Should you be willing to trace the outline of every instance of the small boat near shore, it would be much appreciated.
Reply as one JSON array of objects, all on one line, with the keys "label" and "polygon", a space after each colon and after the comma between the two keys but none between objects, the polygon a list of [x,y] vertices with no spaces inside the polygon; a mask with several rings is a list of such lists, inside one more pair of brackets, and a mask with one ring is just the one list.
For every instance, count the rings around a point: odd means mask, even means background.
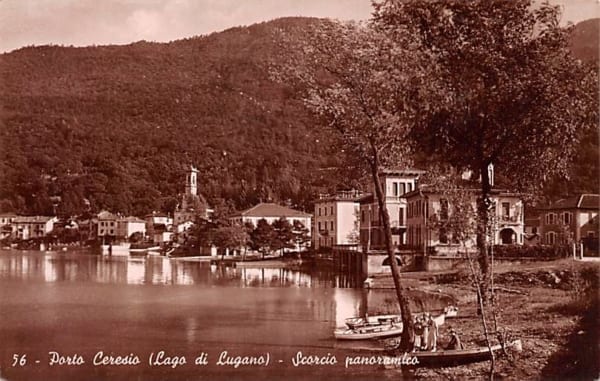
[{"label": "small boat near shore", "polygon": [[129,254],[130,247],[130,243],[119,243],[121,244],[111,245],[113,244],[105,245],[101,245],[102,254],[104,255],[121,256],[128,256]]},{"label": "small boat near shore", "polygon": [[[380,315],[378,316],[367,317],[367,323],[361,325],[357,322],[351,327],[347,327],[339,328],[334,331],[334,337],[339,340],[362,340],[386,338],[398,336],[402,333],[403,327],[400,315]],[[432,318],[438,327],[444,324],[446,315],[443,312],[442,314]],[[345,324],[349,324],[347,320]]]},{"label": "small boat near shore", "polygon": [[[486,346],[479,346],[481,347],[466,349],[438,350],[434,352],[430,351],[423,351],[411,352],[410,356],[418,358],[419,366],[426,366],[435,367],[459,365],[464,364],[489,360],[491,356],[490,348]],[[522,344],[520,339],[518,339],[507,343],[504,346],[519,352],[522,350]],[[497,352],[503,350],[502,344],[497,344],[491,347],[491,352]]]},{"label": "small boat near shore", "polygon": [[[370,325],[375,325],[388,324],[392,321],[401,321],[401,316],[398,314],[389,314],[385,315],[376,315],[360,317],[354,317],[345,319],[345,323],[350,329],[354,329],[360,327]],[[447,306],[442,310],[437,312],[440,314],[444,314],[446,318],[455,318],[458,314],[458,307],[454,306]]]},{"label": "small boat near shore", "polygon": [[147,244],[146,245],[142,244],[132,244],[129,249],[129,252],[133,255],[141,255],[146,254],[151,251],[152,251],[156,252],[160,250],[160,246],[159,245]]}]

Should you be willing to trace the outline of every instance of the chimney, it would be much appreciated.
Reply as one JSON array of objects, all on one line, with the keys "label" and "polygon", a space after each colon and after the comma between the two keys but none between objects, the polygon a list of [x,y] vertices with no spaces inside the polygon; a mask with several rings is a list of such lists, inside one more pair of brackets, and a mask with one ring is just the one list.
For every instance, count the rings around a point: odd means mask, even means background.
[{"label": "chimney", "polygon": [[493,163],[490,163],[488,166],[488,177],[490,186],[493,187],[494,185],[494,167]]}]

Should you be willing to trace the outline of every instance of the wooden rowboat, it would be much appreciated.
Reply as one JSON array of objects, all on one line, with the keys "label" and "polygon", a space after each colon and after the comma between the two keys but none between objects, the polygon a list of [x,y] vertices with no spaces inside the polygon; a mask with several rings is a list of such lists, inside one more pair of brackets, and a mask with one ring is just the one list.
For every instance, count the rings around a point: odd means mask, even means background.
[{"label": "wooden rowboat", "polygon": [[[451,366],[488,360],[491,358],[490,349],[486,346],[468,349],[444,350],[438,350],[434,352],[427,351],[417,352],[413,352],[409,354],[412,357],[416,357],[419,362],[418,366],[428,366],[432,367]],[[515,340],[506,344],[505,347],[518,351],[522,351],[522,345],[521,340]],[[496,352],[502,350],[502,345],[498,344],[491,347],[492,352]]]},{"label": "wooden rowboat", "polygon": [[[391,322],[401,322],[401,315],[395,314],[388,314],[386,315],[377,315],[361,317],[353,317],[345,319],[345,324],[351,329],[355,329],[359,327],[373,325],[389,324]],[[446,306],[441,313],[445,314],[445,318],[455,318],[458,314],[458,308],[454,306]]]},{"label": "wooden rowboat", "polygon": [[[361,340],[387,338],[389,337],[398,336],[402,333],[402,327],[403,327],[400,316],[396,315],[379,315],[379,317],[375,316],[371,317],[374,322],[376,318],[381,319],[377,324],[367,324],[360,326],[356,326],[353,328],[339,328],[334,331],[334,337],[339,340]],[[438,327],[445,323],[445,313],[433,318]],[[380,317],[392,317],[390,319]]]}]

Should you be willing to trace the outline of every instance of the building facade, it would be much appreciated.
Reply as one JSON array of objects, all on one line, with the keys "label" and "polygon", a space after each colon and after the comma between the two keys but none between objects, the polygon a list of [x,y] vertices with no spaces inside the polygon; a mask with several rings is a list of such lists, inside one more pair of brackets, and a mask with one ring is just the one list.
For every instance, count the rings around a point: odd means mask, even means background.
[{"label": "building facade", "polygon": [[58,221],[58,217],[42,216],[18,216],[13,219],[14,231],[16,238],[24,240],[44,237],[54,229],[54,224]]},{"label": "building facade", "polygon": [[360,198],[366,197],[361,192],[354,190],[352,191],[339,192],[335,195],[322,195],[315,201],[314,212],[314,223],[313,246],[316,251],[322,247],[332,247],[336,245],[358,245],[360,242]]},{"label": "building facade", "polygon": [[14,220],[18,217],[15,213],[2,213],[0,216],[0,239],[2,239],[14,236],[15,230]]},{"label": "building facade", "polygon": [[598,215],[600,207],[600,195],[596,194],[581,194],[570,198],[560,200],[546,207],[540,208],[540,218],[542,243],[551,245],[563,243],[580,242],[590,239],[597,239],[599,234],[599,219]]},{"label": "building facade", "polygon": [[[387,169],[380,172],[380,180],[383,187],[383,193],[385,205],[389,215],[392,232],[392,244],[395,246],[403,245],[407,243],[406,207],[407,203],[405,195],[413,191],[417,186],[418,179],[425,171],[414,169],[407,169],[397,170]],[[370,195],[360,199],[360,241],[362,248],[368,252],[372,250],[384,250],[385,246],[383,224],[374,190],[372,188]]]},{"label": "building facade", "polygon": [[261,203],[241,212],[237,213],[230,217],[231,221],[242,225],[249,223],[256,227],[259,220],[264,219],[270,224],[282,218],[283,218],[293,225],[295,221],[300,222],[304,227],[308,229],[310,234],[312,215],[304,212],[292,209],[272,203]]},{"label": "building facade", "polygon": [[[406,195],[407,203],[407,244],[417,252],[438,253],[454,252],[463,247],[471,248],[476,246],[476,237],[473,233],[465,239],[458,239],[449,228],[444,227],[444,222],[451,218],[454,206],[447,196],[425,185]],[[490,195],[492,201],[491,216],[493,223],[490,240],[492,244],[524,244],[524,211],[523,202],[519,194],[499,189],[493,189]],[[467,190],[467,199],[473,211],[477,211],[477,189]]]}]

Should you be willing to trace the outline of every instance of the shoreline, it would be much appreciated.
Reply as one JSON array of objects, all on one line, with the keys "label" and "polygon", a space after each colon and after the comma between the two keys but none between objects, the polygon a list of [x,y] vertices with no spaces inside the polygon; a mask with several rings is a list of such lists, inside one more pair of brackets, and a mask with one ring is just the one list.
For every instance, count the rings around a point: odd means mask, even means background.
[{"label": "shoreline", "polygon": [[[599,320],[597,287],[600,270],[599,263],[577,262],[570,260],[560,260],[552,262],[535,263],[525,266],[506,266],[495,269],[495,282],[498,329],[508,332],[511,339],[522,339],[523,351],[515,354],[512,361],[503,356],[496,361],[495,375],[508,380],[537,379],[551,377],[583,379],[597,377],[600,371],[597,363]],[[449,277],[443,277],[434,282],[419,280],[418,290],[439,294],[446,294],[453,297],[459,310],[458,317],[448,320],[439,330],[438,345],[446,345],[450,328],[457,330],[466,349],[485,345],[481,321],[477,314],[476,297],[467,272],[457,271]],[[490,365],[489,361],[463,365],[435,368],[416,368],[413,373],[417,378],[478,379],[487,379]],[[488,315],[488,325],[493,328],[492,319]],[[591,343],[583,348],[581,343]],[[380,281],[387,278],[381,276]]]}]

